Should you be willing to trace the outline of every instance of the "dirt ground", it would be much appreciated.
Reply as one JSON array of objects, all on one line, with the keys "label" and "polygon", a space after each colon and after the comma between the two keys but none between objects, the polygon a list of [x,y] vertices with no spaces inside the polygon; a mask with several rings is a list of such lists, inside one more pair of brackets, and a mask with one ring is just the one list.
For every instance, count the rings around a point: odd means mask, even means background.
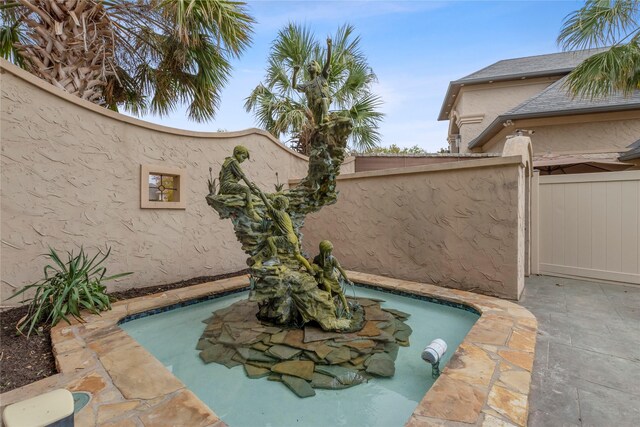
[{"label": "dirt ground", "polygon": [[[0,315],[0,394],[42,379],[57,373],[50,339],[49,330],[45,328],[40,334],[33,334],[28,338],[18,333],[15,326],[21,318],[27,314],[27,307],[25,306],[3,311]],[[109,294],[113,301],[118,301],[152,294],[240,275],[247,274],[250,270],[243,270],[238,272],[214,276],[203,276],[170,284],[130,289]]]}]

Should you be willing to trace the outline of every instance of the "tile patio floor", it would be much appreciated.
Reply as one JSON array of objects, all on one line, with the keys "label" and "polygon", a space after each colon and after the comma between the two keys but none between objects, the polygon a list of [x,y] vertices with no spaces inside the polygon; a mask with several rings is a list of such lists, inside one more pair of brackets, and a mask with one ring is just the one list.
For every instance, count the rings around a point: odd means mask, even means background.
[{"label": "tile patio floor", "polygon": [[640,286],[625,286],[543,276],[533,276],[527,279],[525,291],[520,303],[537,317],[539,326],[531,389],[528,423],[530,427],[546,426],[640,426]]}]

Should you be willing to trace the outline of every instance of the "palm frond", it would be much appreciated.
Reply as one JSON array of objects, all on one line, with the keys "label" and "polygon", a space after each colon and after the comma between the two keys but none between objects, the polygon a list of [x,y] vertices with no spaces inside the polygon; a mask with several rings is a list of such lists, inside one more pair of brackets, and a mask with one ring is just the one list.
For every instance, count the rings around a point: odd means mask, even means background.
[{"label": "palm frond", "polygon": [[638,33],[638,13],[640,6],[640,0],[587,0],[582,8],[568,15],[565,19],[557,42],[565,50],[574,50],[614,45],[629,37],[631,33]]},{"label": "palm frond", "polygon": [[349,141],[350,148],[356,151],[365,151],[373,148],[379,145],[380,141],[380,135],[378,129],[378,125],[384,116],[379,110],[383,102],[380,97],[369,93],[355,101],[351,108],[344,113],[353,120],[354,126]]},{"label": "palm frond", "polygon": [[[309,78],[306,65],[313,59],[322,65],[326,59],[327,54],[324,42],[318,42],[308,27],[290,23],[278,32],[278,36],[273,42],[267,62],[265,77],[262,83],[256,86],[245,100],[245,110],[253,112],[259,126],[267,130],[277,137],[288,136],[291,146],[300,152],[308,154],[308,140],[313,133],[314,123],[305,96],[292,89],[291,80],[294,67],[299,67],[298,80],[305,80]],[[332,37],[332,52],[328,83],[333,102],[330,108],[350,117],[354,115],[359,121],[355,125],[357,135],[352,138],[353,144],[367,147],[376,145],[381,138],[376,128],[383,115],[376,110],[381,104],[380,99],[371,93],[371,84],[376,81],[376,77],[360,47],[360,38],[355,35],[355,27],[343,24]]]},{"label": "palm frond", "polygon": [[[18,64],[31,64],[30,68],[52,83],[64,87],[67,70],[85,70],[68,81],[78,82],[77,94],[113,110],[123,108],[137,115],[149,113],[167,115],[181,103],[186,103],[189,117],[199,122],[212,119],[220,102],[220,94],[231,72],[230,59],[238,57],[251,43],[254,20],[248,13],[245,2],[222,0],[109,0],[74,2],[18,0],[14,2],[4,2],[0,11],[0,54]],[[84,49],[83,55],[69,55],[76,62],[69,64],[56,62],[63,54],[51,55],[46,40],[52,40],[56,52],[66,52],[72,49]],[[92,84],[83,83],[82,75],[91,70]],[[62,25],[65,33],[60,37],[54,28],[54,22]],[[92,30],[92,38],[86,37],[84,27]]]},{"label": "palm frond", "polygon": [[612,47],[606,51],[592,55],[575,68],[567,77],[566,86],[570,92],[577,96],[592,99],[608,97],[618,92],[628,95],[640,89],[640,47],[636,41],[631,43]]}]

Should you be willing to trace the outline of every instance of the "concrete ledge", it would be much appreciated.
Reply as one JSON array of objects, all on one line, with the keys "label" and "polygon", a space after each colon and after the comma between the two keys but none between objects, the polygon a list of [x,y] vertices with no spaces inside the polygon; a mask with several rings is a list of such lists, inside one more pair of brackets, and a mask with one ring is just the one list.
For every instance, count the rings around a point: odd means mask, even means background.
[{"label": "concrete ledge", "polygon": [[[348,174],[342,174],[337,177],[337,181],[380,177],[396,175],[403,175],[425,173],[448,172],[446,171],[456,170],[482,168],[494,168],[503,166],[524,165],[525,159],[519,155],[504,157],[492,157],[473,160],[467,160],[463,162],[451,162],[405,167],[359,172]],[[302,179],[289,179],[289,185],[297,185]]]},{"label": "concrete ledge", "polygon": [[[99,426],[124,425],[151,425],[159,420],[168,425],[210,426],[221,427],[225,425],[216,414],[194,395],[155,358],[118,327],[118,322],[129,315],[190,300],[246,287],[248,276],[240,276],[115,303],[112,310],[101,315],[86,314],[85,323],[60,324],[51,331],[52,344],[60,374],[0,395],[3,406],[61,387],[74,391],[85,391],[92,394],[92,401],[76,415],[76,425]],[[440,377],[419,404],[406,426],[443,425],[457,426],[461,423],[480,426],[498,425],[507,426],[527,426],[528,399],[535,348],[537,321],[529,311],[511,302],[468,292],[350,271],[349,277],[356,282],[419,295],[428,296],[471,306],[480,312],[481,316],[457,350]]]}]

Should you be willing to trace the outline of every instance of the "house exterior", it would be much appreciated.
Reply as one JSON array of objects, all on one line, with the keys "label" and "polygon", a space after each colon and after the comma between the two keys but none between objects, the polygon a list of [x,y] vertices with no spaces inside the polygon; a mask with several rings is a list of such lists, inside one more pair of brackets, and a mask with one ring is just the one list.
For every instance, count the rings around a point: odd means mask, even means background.
[{"label": "house exterior", "polygon": [[502,60],[460,79],[450,82],[438,119],[449,121],[448,139],[451,153],[500,153],[508,136],[521,132],[531,135],[534,165],[543,174],[571,173],[624,170],[638,166],[625,154],[640,134],[640,90],[628,97],[618,95],[602,100],[581,99],[568,95],[565,85],[567,74],[585,59],[600,50],[593,49],[575,52],[567,52]]}]

